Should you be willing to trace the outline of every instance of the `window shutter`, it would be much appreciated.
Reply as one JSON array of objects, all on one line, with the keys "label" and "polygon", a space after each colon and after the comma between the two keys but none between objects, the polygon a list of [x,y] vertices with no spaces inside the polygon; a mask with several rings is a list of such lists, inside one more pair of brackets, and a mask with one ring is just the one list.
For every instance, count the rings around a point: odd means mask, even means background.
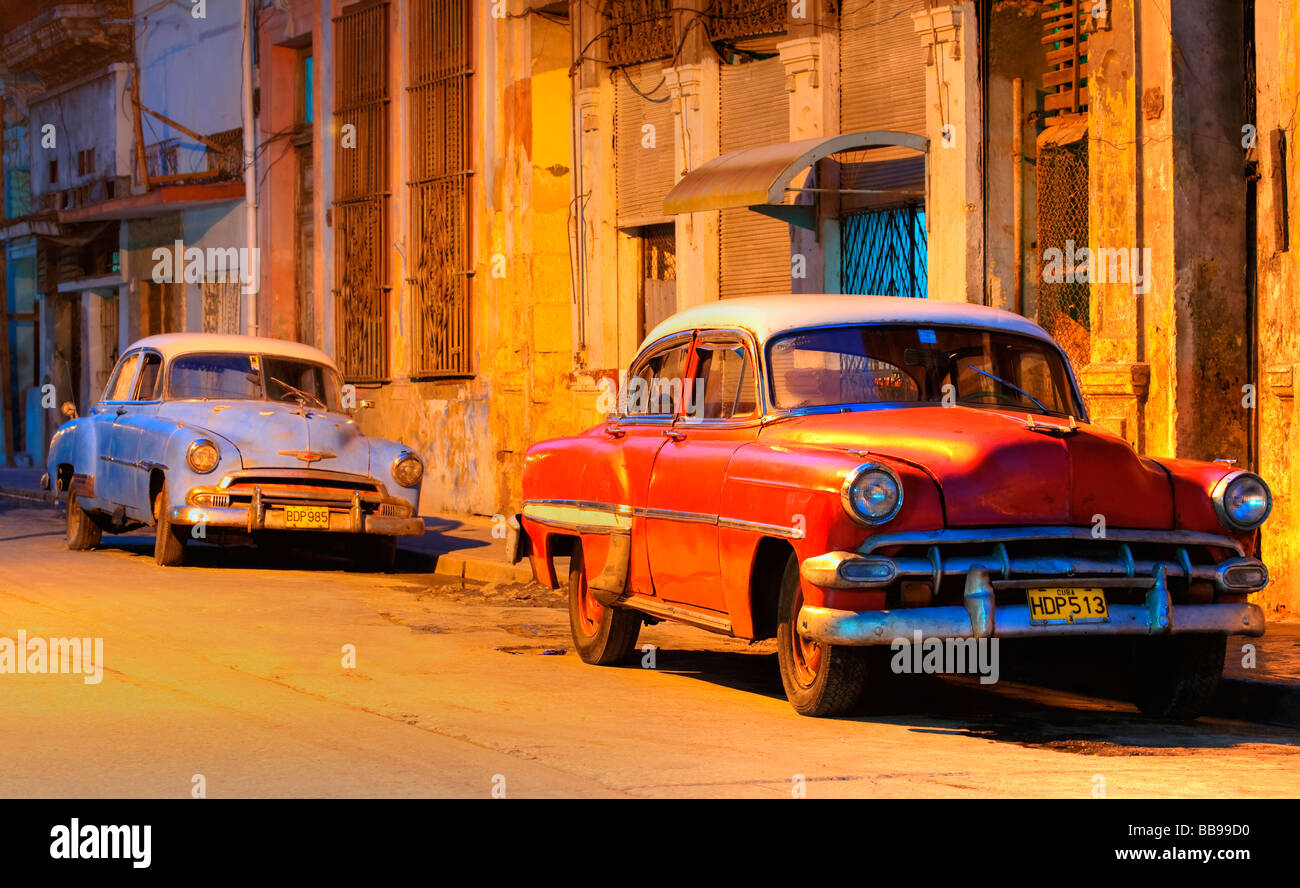
[{"label": "window shutter", "polygon": [[[720,297],[724,298],[771,293],[789,293],[791,289],[790,233],[788,224],[744,208],[721,210],[719,241],[720,245]],[[789,125],[788,96],[784,66],[778,56],[750,63],[723,66],[721,72],[720,153],[788,141]]]},{"label": "window shutter", "polygon": [[[667,221],[663,208],[663,200],[674,183],[674,123],[669,88],[663,74],[663,61],[656,61],[613,70],[615,85],[616,175],[617,211],[620,226],[625,227]],[[645,143],[653,135],[653,148]],[[647,124],[654,130],[646,131]]]}]

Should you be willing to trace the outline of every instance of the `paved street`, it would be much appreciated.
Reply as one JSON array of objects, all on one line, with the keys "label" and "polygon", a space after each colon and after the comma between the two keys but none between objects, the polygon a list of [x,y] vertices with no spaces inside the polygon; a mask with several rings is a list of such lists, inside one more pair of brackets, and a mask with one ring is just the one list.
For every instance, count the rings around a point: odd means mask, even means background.
[{"label": "paved street", "polygon": [[[651,626],[641,640],[658,647],[656,669],[588,667],[569,649],[567,618],[559,595],[530,584],[464,584],[420,574],[370,575],[345,572],[341,562],[291,552],[281,563],[247,550],[202,549],[196,566],[169,570],[155,566],[148,536],[107,537],[105,550],[75,554],[63,548],[61,512],[0,497],[0,636],[103,637],[106,669],[99,685],[71,675],[0,674],[0,796],[189,796],[196,775],[202,775],[208,796],[488,796],[497,785],[509,796],[790,796],[796,774],[805,776],[807,796],[1090,796],[1103,777],[1106,796],[1275,796],[1300,794],[1300,730],[1216,719],[1176,726],[1148,723],[1125,704],[1005,681],[991,688],[963,680],[918,679],[902,686],[895,702],[850,719],[819,721],[798,717],[783,699],[771,646],[750,646],[680,627]],[[356,668],[343,668],[344,645],[355,645]]]}]

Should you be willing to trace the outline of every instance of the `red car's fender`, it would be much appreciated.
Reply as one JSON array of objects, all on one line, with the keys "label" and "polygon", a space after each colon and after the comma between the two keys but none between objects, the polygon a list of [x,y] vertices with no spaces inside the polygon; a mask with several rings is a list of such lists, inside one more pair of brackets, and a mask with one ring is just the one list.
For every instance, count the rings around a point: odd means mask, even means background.
[{"label": "red car's fender", "polygon": [[[720,530],[721,571],[735,636],[754,637],[753,582],[761,542],[766,539],[786,539],[800,561],[834,551],[855,550],[871,533],[943,527],[942,507],[938,487],[924,471],[897,460],[811,446],[805,447],[759,441],[741,448],[732,459],[724,483],[722,499],[729,517],[769,526],[769,530],[725,524]],[[896,473],[903,488],[903,506],[896,518],[876,528],[860,524],[846,512],[840,495],[847,473],[867,462],[883,463]],[[822,588],[802,580],[805,603],[847,609],[876,609],[884,607],[884,592]]]}]

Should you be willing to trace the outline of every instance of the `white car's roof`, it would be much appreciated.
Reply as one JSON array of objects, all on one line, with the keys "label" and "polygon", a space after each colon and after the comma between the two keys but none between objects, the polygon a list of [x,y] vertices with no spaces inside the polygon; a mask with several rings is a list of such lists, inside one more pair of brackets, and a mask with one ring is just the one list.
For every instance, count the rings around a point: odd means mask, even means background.
[{"label": "white car's roof", "polygon": [[1038,325],[1018,314],[977,304],[918,298],[867,295],[795,294],[725,299],[690,308],[671,316],[653,329],[641,347],[674,333],[707,328],[743,329],[751,332],[762,347],[770,337],[791,330],[830,325],[899,323],[946,324],[992,328],[1052,341],[1051,337]]},{"label": "white car's roof", "polygon": [[127,351],[145,347],[157,350],[167,359],[180,354],[199,352],[271,354],[316,362],[335,368],[334,361],[321,350],[298,342],[265,337],[200,333],[174,333],[150,336],[134,342]]}]

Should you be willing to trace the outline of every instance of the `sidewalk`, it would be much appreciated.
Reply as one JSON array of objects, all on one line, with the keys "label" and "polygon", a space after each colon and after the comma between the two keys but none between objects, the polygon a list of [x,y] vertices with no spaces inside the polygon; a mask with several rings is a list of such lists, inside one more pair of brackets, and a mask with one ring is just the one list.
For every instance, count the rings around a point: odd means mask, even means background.
[{"label": "sidewalk", "polygon": [[[1300,727],[1300,622],[1273,622],[1268,624],[1265,636],[1259,639],[1236,638],[1229,641],[1223,681],[1213,711],[1217,715]],[[491,518],[475,516],[425,516],[427,533],[421,538],[402,538],[399,542],[398,569],[494,583],[531,583],[532,573],[527,561],[514,566],[505,561],[505,539],[493,537],[494,523]],[[0,496],[53,504],[55,496],[38,488],[42,469],[0,468]],[[1254,645],[1255,662],[1252,669],[1243,665],[1243,645]]]},{"label": "sidewalk", "polygon": [[44,472],[43,468],[0,467],[0,494],[11,498],[26,499],[52,503],[57,501],[55,495],[40,488],[40,478]]},{"label": "sidewalk", "polygon": [[494,523],[492,519],[478,516],[425,516],[426,534],[418,538],[404,537],[399,539],[399,569],[411,569],[477,581],[505,583],[526,583],[534,581],[528,561],[513,565],[506,562],[505,538],[493,538]]}]

